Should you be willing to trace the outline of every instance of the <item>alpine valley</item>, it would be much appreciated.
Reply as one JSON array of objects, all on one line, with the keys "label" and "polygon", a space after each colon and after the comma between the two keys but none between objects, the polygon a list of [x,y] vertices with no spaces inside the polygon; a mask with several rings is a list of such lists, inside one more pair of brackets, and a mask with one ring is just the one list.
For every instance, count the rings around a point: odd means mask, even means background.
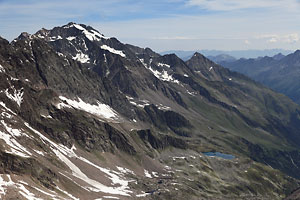
[{"label": "alpine valley", "polygon": [[142,48],[122,43],[115,38],[106,37],[91,27],[82,24],[70,23],[61,27],[56,27],[51,30],[42,29],[33,35],[23,33],[11,42],[0,38],[0,199],[28,199],[32,200],[49,199],[99,200],[104,199],[242,199],[295,199],[299,198],[300,176],[300,107],[287,97],[271,90],[245,76],[221,67],[197,52],[186,63],[174,54],[162,56],[148,48]]}]

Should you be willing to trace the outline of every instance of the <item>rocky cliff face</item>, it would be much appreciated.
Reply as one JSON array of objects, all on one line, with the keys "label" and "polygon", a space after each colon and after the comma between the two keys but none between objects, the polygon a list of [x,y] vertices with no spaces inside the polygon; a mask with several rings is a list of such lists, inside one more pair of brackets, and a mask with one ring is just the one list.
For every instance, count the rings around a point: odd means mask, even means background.
[{"label": "rocky cliff face", "polygon": [[[61,27],[56,27],[51,30],[42,29],[35,34],[22,33],[19,37],[10,43],[4,39],[0,38],[0,171],[0,196],[5,199],[104,199],[108,198],[123,199],[180,199],[184,198],[197,199],[230,199],[234,198],[261,199],[281,199],[298,187],[299,167],[299,107],[287,98],[273,92],[242,75],[230,71],[210,61],[200,54],[196,54],[186,63],[173,54],[161,56],[151,50],[123,44],[116,39],[104,36],[92,27],[74,23],[70,23]],[[210,151],[230,154],[230,160],[223,157],[211,157],[202,153]]]}]

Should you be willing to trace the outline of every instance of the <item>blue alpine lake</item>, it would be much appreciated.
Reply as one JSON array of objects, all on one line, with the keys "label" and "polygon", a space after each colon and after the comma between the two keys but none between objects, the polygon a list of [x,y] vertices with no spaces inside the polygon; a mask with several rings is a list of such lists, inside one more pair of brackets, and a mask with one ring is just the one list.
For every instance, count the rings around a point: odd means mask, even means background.
[{"label": "blue alpine lake", "polygon": [[218,152],[204,152],[203,154],[210,157],[219,157],[225,159],[231,160],[235,158],[236,157],[230,154],[226,154]]}]

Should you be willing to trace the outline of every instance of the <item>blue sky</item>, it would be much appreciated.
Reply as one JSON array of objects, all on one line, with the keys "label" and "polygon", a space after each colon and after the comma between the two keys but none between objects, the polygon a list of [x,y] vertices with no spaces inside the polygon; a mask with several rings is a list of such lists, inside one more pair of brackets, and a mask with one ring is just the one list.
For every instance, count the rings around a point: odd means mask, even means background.
[{"label": "blue sky", "polygon": [[294,0],[146,0],[142,1],[134,0],[54,0],[50,1],[40,0],[0,0],[0,36],[12,40],[22,32],[33,33],[43,27],[48,29],[65,24],[71,21],[91,25],[105,35],[116,37],[123,42],[145,47],[149,47],[157,51],[174,50],[188,50],[209,49],[228,50],[261,49],[281,48],[294,50],[300,48],[300,0]]}]

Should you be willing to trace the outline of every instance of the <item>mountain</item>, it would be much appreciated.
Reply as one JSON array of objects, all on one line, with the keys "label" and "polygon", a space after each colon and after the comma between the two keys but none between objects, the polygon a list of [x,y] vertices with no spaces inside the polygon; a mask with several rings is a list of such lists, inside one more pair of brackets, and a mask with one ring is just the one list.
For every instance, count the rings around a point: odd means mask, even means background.
[{"label": "mountain", "polygon": [[174,53],[181,58],[181,59],[186,60],[190,59],[195,52],[199,52],[204,55],[208,57],[210,56],[214,57],[223,54],[231,56],[238,59],[243,58],[249,59],[250,58],[255,58],[263,56],[273,56],[277,54],[282,54],[286,55],[292,53],[292,51],[291,50],[279,49],[267,49],[265,50],[234,50],[230,51],[214,50],[205,50],[185,51],[181,51],[173,50],[162,52],[160,53],[163,55],[167,54]]},{"label": "mountain", "polygon": [[286,95],[299,104],[300,102],[300,90],[299,92],[300,83],[299,81],[300,75],[299,71],[300,67],[300,50],[286,56],[279,54],[272,57],[266,57],[255,59],[241,59],[237,61],[233,62],[222,62],[221,64],[227,67],[232,70],[242,73],[252,78],[257,81],[262,83],[276,91],[282,93]]},{"label": "mountain", "polygon": [[207,56],[207,58],[218,64],[222,63],[223,62],[233,62],[237,60],[235,57],[225,54],[219,54],[221,55],[213,56]]},{"label": "mountain", "polygon": [[300,186],[299,178],[300,154],[300,107],[285,96],[274,92],[241,74],[233,72],[214,63],[201,54],[196,52],[186,63],[174,54],[160,55],[148,48],[142,48],[122,43],[115,38],[105,36],[91,27],[82,24],[71,23],[50,30],[42,29],[34,34],[23,33],[11,43],[0,37],[0,167],[1,171],[0,192],[1,199],[184,199],[281,199],[288,196]]},{"label": "mountain", "polygon": [[279,53],[275,55],[272,57],[272,58],[276,60],[280,60],[285,57],[283,54]]}]

